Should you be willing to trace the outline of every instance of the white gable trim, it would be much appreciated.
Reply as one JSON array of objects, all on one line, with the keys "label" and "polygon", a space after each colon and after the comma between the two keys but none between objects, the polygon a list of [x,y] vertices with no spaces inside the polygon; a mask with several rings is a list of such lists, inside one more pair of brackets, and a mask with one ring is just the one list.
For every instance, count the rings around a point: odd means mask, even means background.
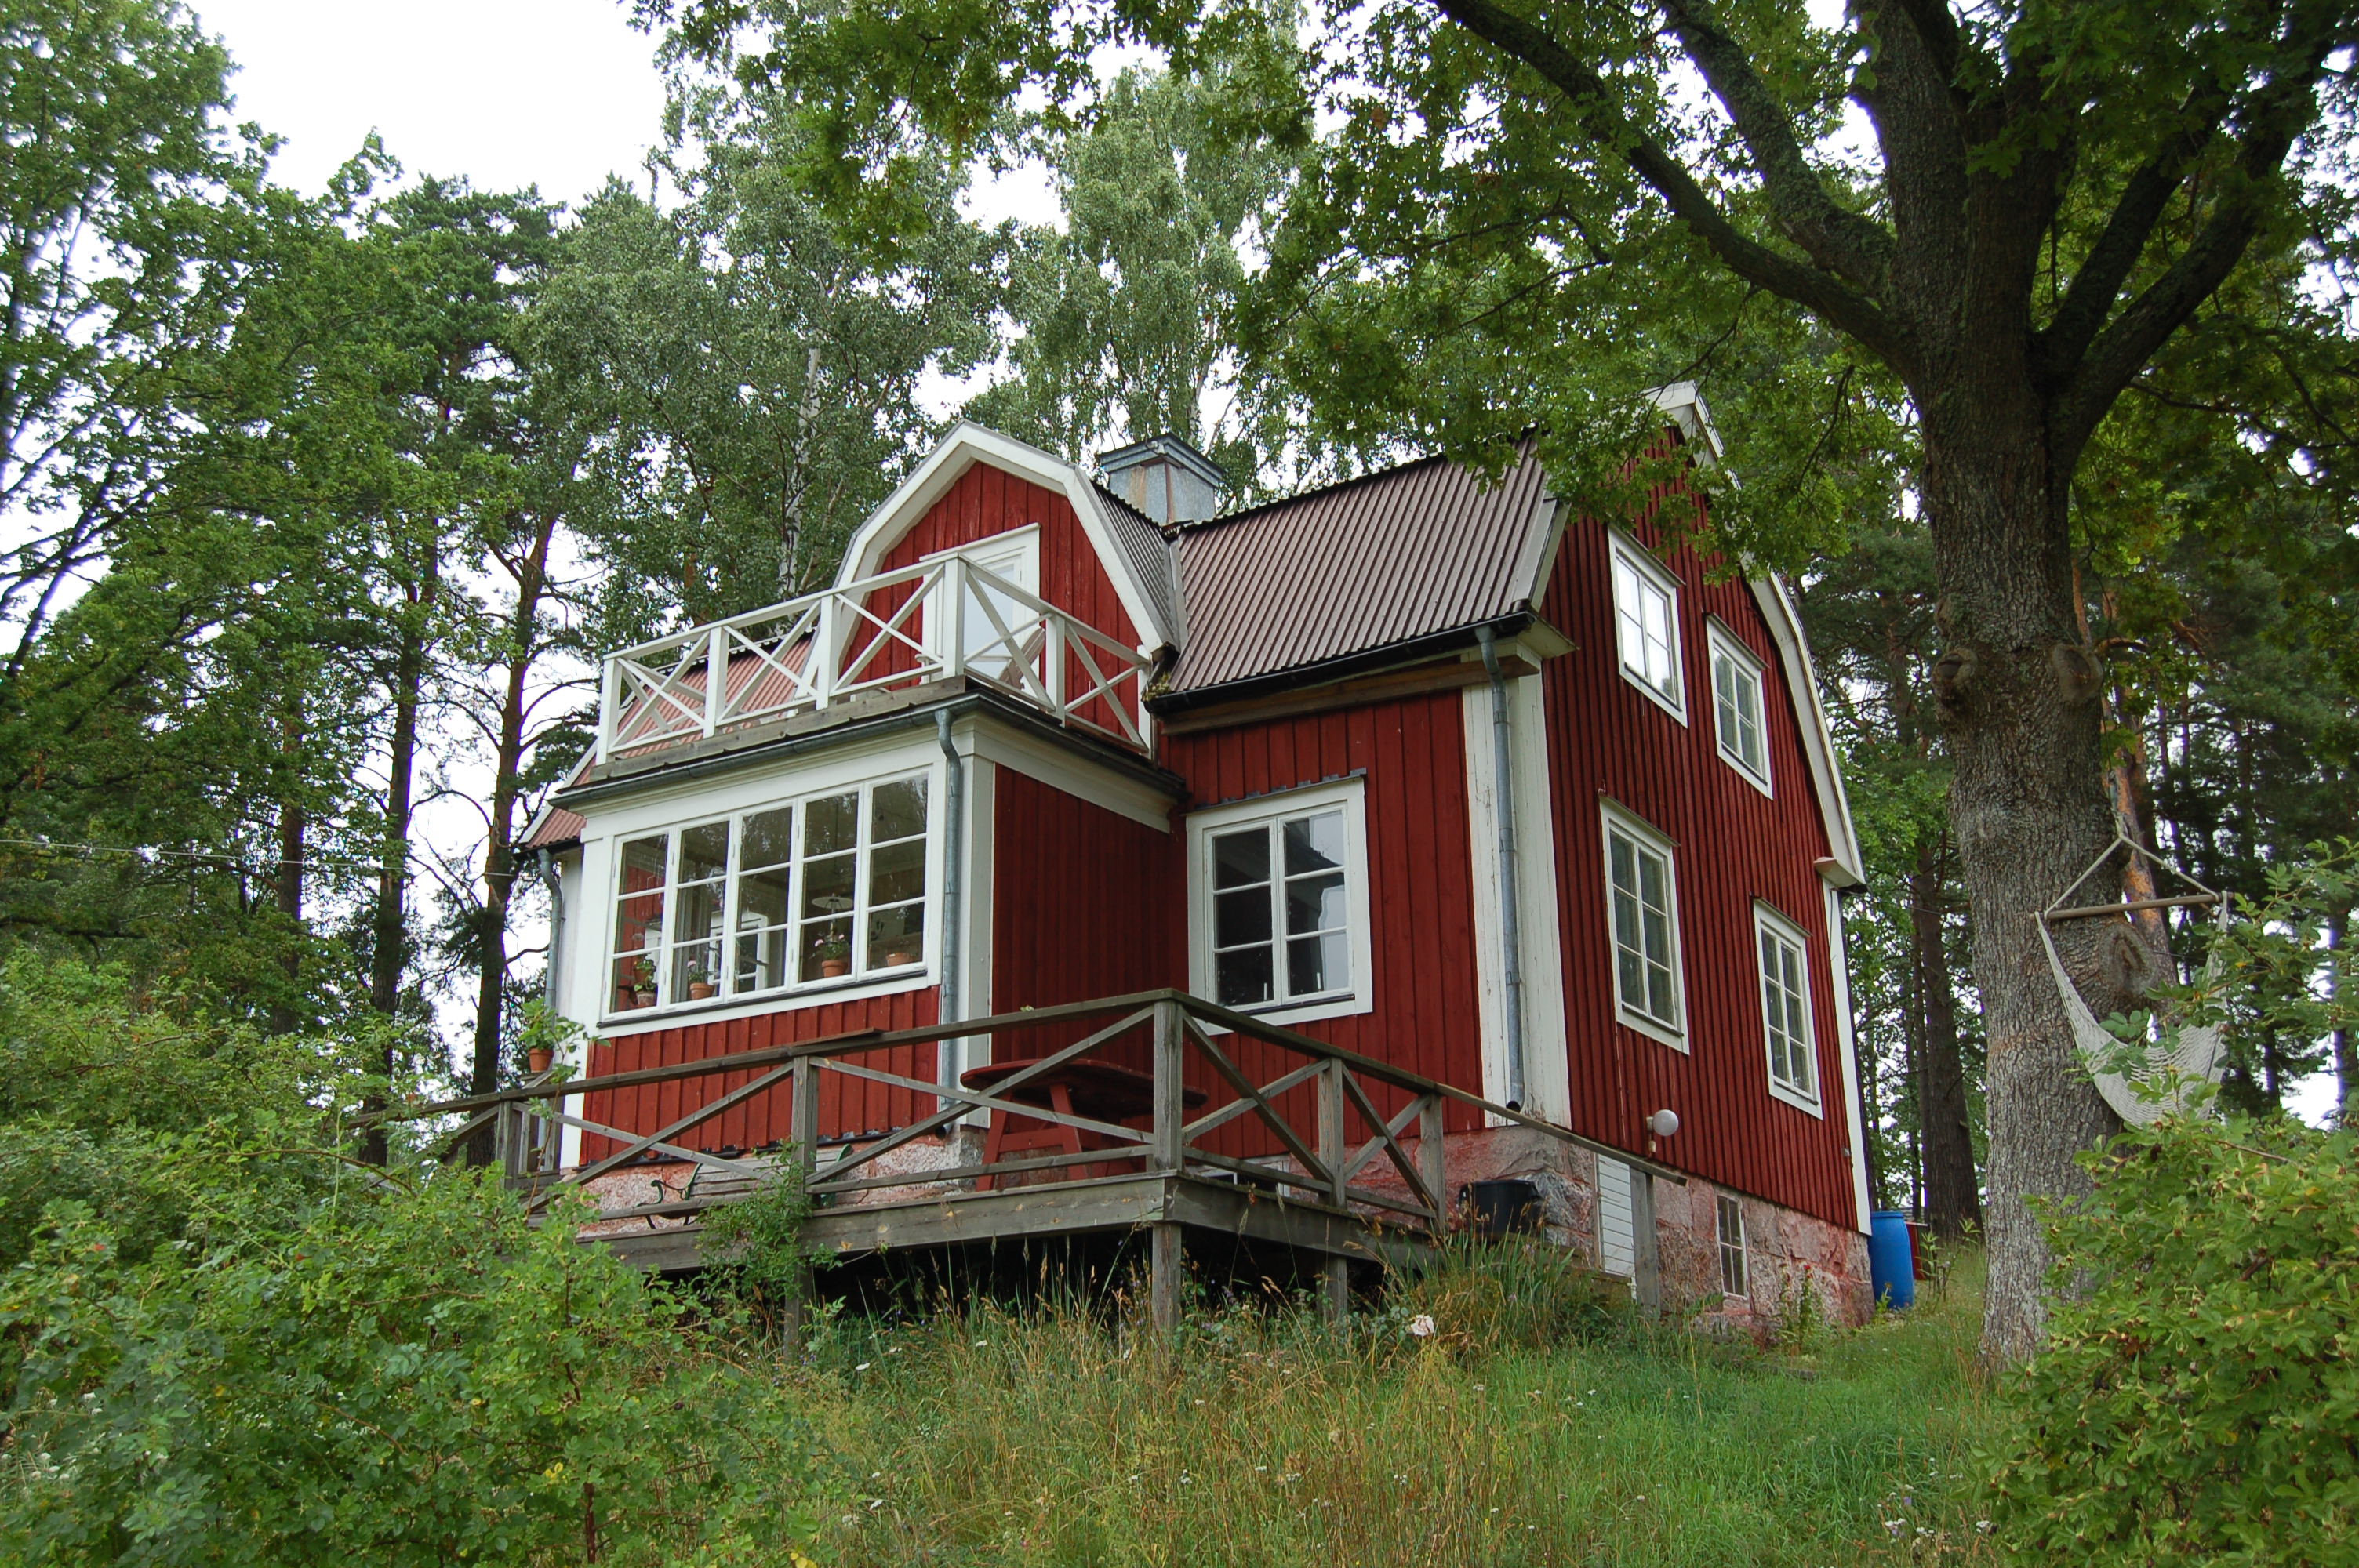
[{"label": "white gable trim", "polygon": [[1166,623],[1116,540],[1100,497],[1079,467],[1025,443],[962,418],[908,477],[853,534],[836,579],[837,587],[877,572],[886,552],[976,463],[984,462],[1065,494],[1125,609],[1146,643],[1142,652],[1177,643],[1176,630]]},{"label": "white gable trim", "polygon": [[1830,854],[1845,878],[1841,885],[1856,886],[1864,882],[1863,858],[1851,816],[1830,726],[1819,692],[1805,635],[1783,580],[1773,572],[1751,577],[1747,579],[1777,647],[1780,665],[1798,719],[1802,743],[1831,848]]}]

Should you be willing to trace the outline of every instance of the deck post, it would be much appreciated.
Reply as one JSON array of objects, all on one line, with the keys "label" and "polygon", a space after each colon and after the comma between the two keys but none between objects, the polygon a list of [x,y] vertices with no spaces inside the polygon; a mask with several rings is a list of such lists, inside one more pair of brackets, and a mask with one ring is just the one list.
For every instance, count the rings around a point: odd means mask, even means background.
[{"label": "deck post", "polygon": [[[788,1156],[794,1161],[792,1177],[800,1191],[807,1191],[816,1177],[820,1119],[818,1096],[819,1064],[815,1056],[796,1057],[791,1065]],[[790,1355],[799,1352],[811,1280],[808,1267],[798,1270],[790,1295],[782,1307],[780,1326],[784,1350]]]},{"label": "deck post", "polygon": [[[1158,1174],[1177,1177],[1183,1169],[1184,1098],[1182,1021],[1178,1001],[1167,999],[1154,1003],[1153,1071],[1150,1165]],[[1184,1263],[1180,1227],[1176,1221],[1160,1217],[1151,1224],[1149,1294],[1153,1322],[1158,1333],[1169,1336],[1179,1325],[1180,1286]]]},{"label": "deck post", "polygon": [[[1337,1057],[1326,1060],[1317,1079],[1318,1101],[1318,1155],[1327,1175],[1325,1198],[1337,1210],[1348,1210],[1348,1178],[1343,1174],[1346,1156],[1344,1063]],[[1336,1254],[1323,1260],[1322,1310],[1329,1323],[1341,1324],[1348,1317],[1350,1303],[1349,1260]]]},{"label": "deck post", "polygon": [[1437,1239],[1448,1234],[1450,1200],[1446,1189],[1446,1149],[1442,1099],[1437,1095],[1426,1095],[1420,1099],[1419,1160],[1420,1172],[1434,1203],[1433,1233]]},{"label": "deck post", "polygon": [[1647,1171],[1633,1167],[1631,1187],[1635,1251],[1633,1283],[1634,1294],[1649,1314],[1659,1312],[1662,1303],[1659,1253],[1654,1195],[1654,1178]]}]

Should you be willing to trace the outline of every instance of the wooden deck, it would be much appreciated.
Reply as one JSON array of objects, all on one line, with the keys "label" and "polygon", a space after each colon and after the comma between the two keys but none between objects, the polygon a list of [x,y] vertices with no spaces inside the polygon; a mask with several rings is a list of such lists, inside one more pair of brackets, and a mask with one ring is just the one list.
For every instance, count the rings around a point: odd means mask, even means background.
[{"label": "wooden deck", "polygon": [[[1169,989],[906,1030],[875,1031],[568,1082],[560,1073],[497,1093],[386,1112],[385,1119],[441,1122],[439,1146],[450,1150],[488,1122],[518,1200],[537,1213],[562,1191],[627,1175],[647,1159],[695,1167],[696,1185],[679,1198],[599,1210],[598,1234],[584,1237],[649,1270],[679,1273],[702,1265],[701,1214],[791,1173],[815,1205],[802,1234],[816,1249],[845,1262],[937,1249],[1144,1234],[1156,1321],[1175,1323],[1186,1254],[1208,1263],[1245,1249],[1289,1256],[1298,1272],[1320,1280],[1330,1312],[1345,1310],[1353,1278],[1428,1256],[1451,1223],[1444,1156],[1445,1107],[1474,1108],[1488,1125],[1517,1124],[1596,1149],[1575,1134],[1473,1094]],[[1036,1042],[1043,1031],[1082,1033],[978,1087],[908,1077],[862,1059],[914,1045],[1006,1035]],[[1135,1117],[1112,1121],[1041,1103],[1061,1068],[1144,1060],[1150,1105]],[[828,1074],[896,1088],[916,1110],[901,1127],[833,1141],[822,1163],[821,1082]],[[794,1136],[776,1160],[695,1148],[694,1129],[764,1093],[788,1095]],[[674,1082],[687,1111],[654,1130],[601,1125],[583,1111],[596,1094]],[[993,1116],[1060,1130],[1067,1149],[1011,1158],[971,1158],[973,1122]],[[607,1141],[611,1152],[567,1169],[552,1160],[560,1126]],[[1674,1182],[1679,1173],[1636,1160],[1631,1162]]]}]

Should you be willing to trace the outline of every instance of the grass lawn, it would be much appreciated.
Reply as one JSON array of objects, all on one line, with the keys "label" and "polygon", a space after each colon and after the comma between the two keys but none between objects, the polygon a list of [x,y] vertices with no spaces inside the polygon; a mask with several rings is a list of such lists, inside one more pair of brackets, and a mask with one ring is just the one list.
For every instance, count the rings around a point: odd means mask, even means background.
[{"label": "grass lawn", "polygon": [[[1056,1311],[1019,1316],[985,1309],[893,1331],[842,1322],[822,1332],[811,1373],[841,1404],[837,1428],[860,1498],[824,1536],[821,1561],[833,1564],[1536,1564],[1718,1565],[1985,1561],[1969,1476],[1983,1397],[1973,1373],[1980,1272],[1971,1258],[1914,1312],[1852,1334],[1822,1330],[1768,1350],[1615,1315],[1580,1336],[1524,1333],[1461,1296],[1401,1303],[1339,1336],[1303,1313],[1214,1314],[1195,1318],[1171,1351],[1135,1330]],[[1430,1304],[1441,1331],[1423,1340],[1407,1334],[1408,1313]],[[1453,1329],[1452,1300],[1476,1323]]]}]

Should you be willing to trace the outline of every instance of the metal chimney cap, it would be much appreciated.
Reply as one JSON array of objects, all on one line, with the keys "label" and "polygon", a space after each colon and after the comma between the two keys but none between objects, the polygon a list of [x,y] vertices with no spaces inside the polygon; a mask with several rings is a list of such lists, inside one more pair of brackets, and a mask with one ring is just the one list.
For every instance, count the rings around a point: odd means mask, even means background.
[{"label": "metal chimney cap", "polygon": [[1159,460],[1171,462],[1192,473],[1215,489],[1225,490],[1231,481],[1225,471],[1186,439],[1175,434],[1168,432],[1099,455],[1094,462],[1101,474],[1109,477],[1144,463]]}]

